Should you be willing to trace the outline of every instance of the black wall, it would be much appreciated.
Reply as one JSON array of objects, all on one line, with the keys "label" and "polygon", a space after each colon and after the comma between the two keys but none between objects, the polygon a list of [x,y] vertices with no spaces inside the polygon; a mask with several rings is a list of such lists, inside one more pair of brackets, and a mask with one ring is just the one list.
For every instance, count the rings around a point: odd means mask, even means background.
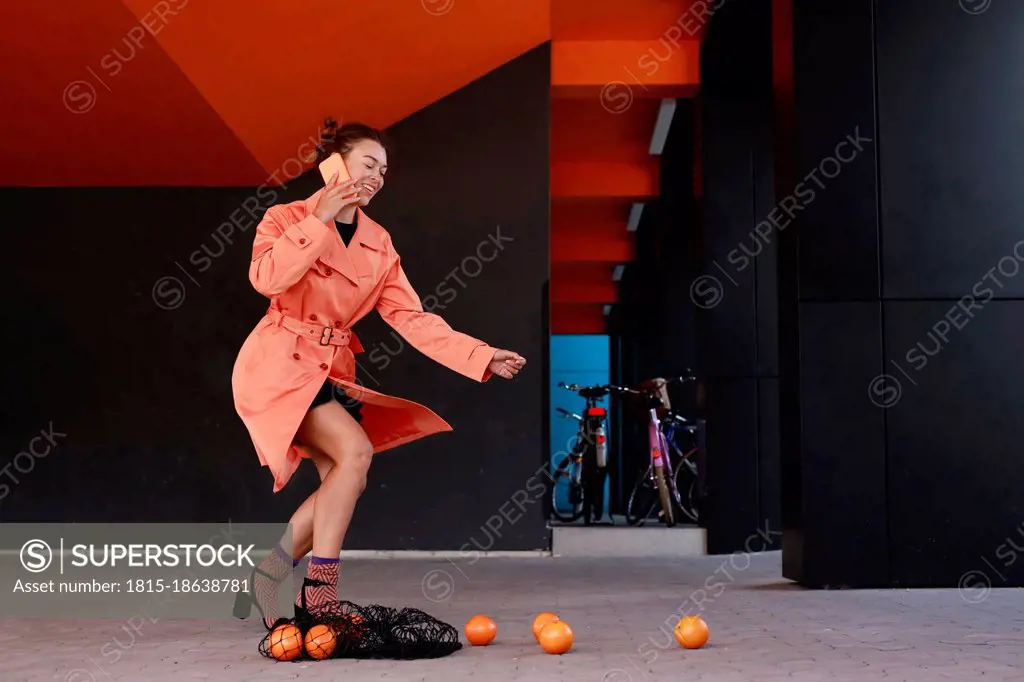
[{"label": "black wall", "polygon": [[[315,471],[304,466],[277,496],[232,405],[230,374],[237,350],[268,304],[246,280],[255,222],[243,216],[229,244],[213,231],[255,193],[254,188],[3,189],[5,249],[3,322],[15,349],[4,367],[3,466],[52,423],[57,446],[42,458],[22,457],[0,476],[0,521],[281,521],[315,488]],[[509,502],[544,462],[542,369],[547,357],[542,290],[548,276],[548,155],[549,48],[544,45],[393,126],[388,132],[394,142],[387,187],[367,212],[389,230],[420,297],[441,292],[446,308],[434,308],[455,328],[526,356],[532,362],[517,381],[477,384],[436,365],[408,346],[384,364],[359,355],[359,379],[372,388],[427,404],[456,428],[377,457],[345,547],[391,549],[458,549],[471,540],[489,549],[534,549],[548,546],[541,499],[532,493],[524,514]],[[373,314],[355,328],[368,352],[381,343],[398,348],[390,329]],[[313,172],[281,188],[261,190],[285,202],[310,195],[320,184]],[[478,271],[477,247],[499,233],[505,248]]]},{"label": "black wall", "polygon": [[785,575],[812,585],[1000,586],[1024,584],[1024,562],[1017,561],[1024,477],[1018,454],[1024,423],[1017,415],[1024,372],[1019,350],[1024,321],[1022,261],[1024,209],[1017,186],[1024,175],[1024,141],[1020,134],[1024,97],[1017,66],[1024,57],[1024,5],[992,2],[982,13],[970,14],[960,6],[982,8],[985,3],[935,3],[924,0],[838,0],[828,3],[793,0],[794,140],[780,140],[780,153],[793,155],[796,180],[835,152],[836,144],[856,129],[871,142],[806,208],[781,242],[788,262],[798,265],[797,276],[785,280],[780,294],[785,352],[783,419],[787,517]]},{"label": "black wall", "polygon": [[774,547],[781,531],[778,432],[778,369],[776,259],[777,233],[767,222],[775,206],[771,52],[771,0],[732,0],[715,13],[707,29],[701,56],[700,120],[703,184],[699,245],[701,265],[691,291],[696,308],[699,367],[705,379],[707,420],[707,505],[708,551],[715,554],[765,546],[762,536],[768,535]]}]

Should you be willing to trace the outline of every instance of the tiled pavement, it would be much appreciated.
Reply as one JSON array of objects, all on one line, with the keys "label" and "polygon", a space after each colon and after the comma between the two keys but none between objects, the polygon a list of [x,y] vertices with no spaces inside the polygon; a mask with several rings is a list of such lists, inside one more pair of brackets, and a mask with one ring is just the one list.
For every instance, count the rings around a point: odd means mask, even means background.
[{"label": "tiled pavement", "polygon": [[[472,674],[488,682],[501,680],[606,682],[695,681],[703,682],[850,681],[1024,680],[1024,590],[1003,590],[962,595],[956,590],[811,591],[782,580],[778,553],[751,556],[702,557],[689,559],[617,559],[487,558],[475,562],[388,560],[348,561],[342,571],[347,597],[357,602],[417,606],[460,627],[474,613],[486,613],[498,622],[498,640],[490,647],[464,649],[449,657],[430,661],[329,661],[318,663],[277,663],[261,658],[255,648],[262,632],[256,621],[222,620],[145,622],[133,638],[120,620],[0,621],[0,680],[65,680],[69,682],[175,680],[468,680]],[[540,610],[554,610],[575,629],[574,650],[563,656],[544,655],[530,635],[531,617]],[[666,635],[681,611],[701,612],[711,627],[710,644],[700,651],[683,651]]]}]

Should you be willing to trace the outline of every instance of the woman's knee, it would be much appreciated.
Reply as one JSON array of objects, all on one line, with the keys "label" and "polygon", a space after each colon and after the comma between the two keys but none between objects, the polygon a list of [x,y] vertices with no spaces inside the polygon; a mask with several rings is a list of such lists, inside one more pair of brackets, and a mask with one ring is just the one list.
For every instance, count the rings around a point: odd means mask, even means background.
[{"label": "woman's knee", "polygon": [[356,476],[364,479],[372,458],[373,447],[368,438],[359,425],[343,408],[335,403],[330,403],[314,409],[307,416],[300,427],[299,437],[303,442],[311,445],[322,453],[324,461],[317,462],[317,467],[323,480],[328,473],[338,469],[337,475],[348,477]]},{"label": "woman's knee", "polygon": [[369,468],[372,460],[373,448],[369,441],[364,440],[364,442],[341,441],[327,452],[333,461],[331,471],[336,479],[340,479],[357,485],[360,493],[365,490]]},{"label": "woman's knee", "polygon": [[360,477],[365,487],[365,479],[367,475],[372,461],[373,451],[373,445],[367,440],[354,442],[342,448],[342,454],[338,466],[344,471],[346,475],[352,475]]}]

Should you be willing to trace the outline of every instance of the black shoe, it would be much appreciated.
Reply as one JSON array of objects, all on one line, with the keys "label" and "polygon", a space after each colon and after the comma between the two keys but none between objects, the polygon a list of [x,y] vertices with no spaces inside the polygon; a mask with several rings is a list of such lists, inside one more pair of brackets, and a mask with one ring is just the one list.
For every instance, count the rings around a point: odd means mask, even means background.
[{"label": "black shoe", "polygon": [[283,622],[290,621],[285,617],[280,617],[269,624],[263,608],[255,597],[255,578],[257,574],[265,577],[278,585],[283,582],[284,578],[277,579],[257,567],[251,572],[249,580],[250,591],[237,593],[232,614],[239,619],[245,619],[249,617],[253,606],[255,606],[260,615],[265,628],[269,631],[273,629]]},{"label": "black shoe", "polygon": [[295,606],[295,621],[298,623],[311,623],[314,619],[308,605],[306,590],[312,588],[327,587],[329,583],[308,577],[304,578],[303,583],[299,597],[300,603]]}]

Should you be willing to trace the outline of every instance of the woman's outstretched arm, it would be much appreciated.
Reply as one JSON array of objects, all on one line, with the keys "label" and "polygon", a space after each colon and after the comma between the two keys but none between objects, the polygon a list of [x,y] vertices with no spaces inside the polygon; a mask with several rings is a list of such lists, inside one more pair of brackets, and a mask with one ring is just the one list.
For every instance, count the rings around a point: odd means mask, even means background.
[{"label": "woman's outstretched arm", "polygon": [[423,310],[420,300],[402,268],[400,258],[394,253],[394,261],[385,278],[385,283],[375,307],[383,319],[414,347],[428,357],[442,365],[471,379],[482,382],[488,380],[492,374],[488,367],[498,350],[482,341],[452,329],[440,316]]}]

